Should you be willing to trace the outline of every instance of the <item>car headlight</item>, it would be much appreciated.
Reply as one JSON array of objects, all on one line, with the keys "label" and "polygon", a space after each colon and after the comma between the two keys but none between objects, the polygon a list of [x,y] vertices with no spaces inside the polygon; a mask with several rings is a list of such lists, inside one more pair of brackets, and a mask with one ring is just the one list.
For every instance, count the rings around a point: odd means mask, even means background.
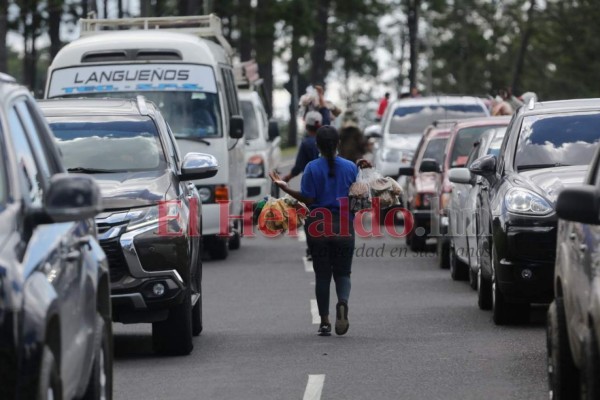
[{"label": "car headlight", "polygon": [[262,157],[257,155],[258,156],[253,156],[249,159],[246,170],[246,176],[249,178],[259,178],[264,177],[265,170],[264,169],[264,161]]},{"label": "car headlight", "polygon": [[395,149],[383,149],[381,155],[382,160],[388,162],[399,162],[403,153],[399,150]]},{"label": "car headlight", "polygon": [[551,205],[541,196],[529,190],[520,188],[514,188],[509,190],[505,196],[505,204],[509,212],[524,214],[543,215],[549,214],[553,209]]},{"label": "car headlight", "polygon": [[[153,224],[158,223],[159,219],[159,206],[152,206],[143,208],[135,209],[128,212],[126,218],[129,222],[127,227],[127,231],[131,231]],[[167,202],[164,206],[168,206]]]}]

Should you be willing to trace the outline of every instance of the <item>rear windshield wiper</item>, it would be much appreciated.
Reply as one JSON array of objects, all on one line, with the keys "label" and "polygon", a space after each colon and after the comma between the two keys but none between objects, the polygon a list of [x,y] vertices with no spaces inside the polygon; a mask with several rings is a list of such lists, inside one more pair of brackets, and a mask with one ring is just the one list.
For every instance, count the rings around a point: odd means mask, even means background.
[{"label": "rear windshield wiper", "polygon": [[114,170],[100,169],[92,168],[78,167],[74,167],[72,168],[68,168],[67,170],[68,172],[77,173],[95,174],[96,173],[110,173],[119,172]]},{"label": "rear windshield wiper", "polygon": [[556,163],[548,163],[546,164],[532,164],[516,166],[518,171],[524,170],[535,169],[551,168],[554,167],[559,167],[572,166],[568,164]]},{"label": "rear windshield wiper", "polygon": [[212,143],[207,140],[202,138],[197,137],[185,136],[175,136],[176,139],[181,139],[199,142],[207,145],[208,146],[212,145],[210,144]]}]

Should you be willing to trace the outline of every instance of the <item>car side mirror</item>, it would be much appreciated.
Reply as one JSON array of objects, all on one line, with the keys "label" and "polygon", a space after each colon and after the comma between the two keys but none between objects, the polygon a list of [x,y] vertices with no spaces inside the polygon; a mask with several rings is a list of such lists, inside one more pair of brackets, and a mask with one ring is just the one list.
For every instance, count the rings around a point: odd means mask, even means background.
[{"label": "car side mirror", "polygon": [[209,178],[215,176],[218,171],[218,161],[214,156],[202,153],[187,153],[182,161],[180,179],[184,181],[203,179]]},{"label": "car side mirror", "polygon": [[585,185],[583,186],[563,189],[558,196],[556,206],[556,211],[559,217],[566,220],[588,224],[600,225],[600,219],[599,209],[600,199],[600,193],[593,185]]},{"label": "car side mirror", "polygon": [[244,133],[244,122],[243,117],[238,115],[235,115],[230,117],[230,127],[229,136],[233,139],[240,139],[243,137]]},{"label": "car side mirror", "polygon": [[434,172],[438,173],[441,172],[440,166],[438,162],[434,159],[423,159],[420,165],[419,172]]},{"label": "car side mirror", "polygon": [[449,178],[450,182],[461,184],[473,184],[473,178],[471,173],[468,168],[452,168],[449,172]]},{"label": "car side mirror", "polygon": [[102,211],[100,189],[92,177],[84,174],[75,174],[59,173],[51,177],[49,187],[44,196],[44,204],[47,215],[55,222],[71,222],[83,220],[95,217],[98,213]]},{"label": "car side mirror", "polygon": [[469,168],[470,172],[476,175],[482,176],[485,178],[489,178],[495,174],[497,169],[497,160],[496,156],[492,155],[486,155],[479,158],[472,162]]},{"label": "car side mirror", "polygon": [[382,138],[381,129],[382,131],[381,125],[377,124],[376,125],[372,125],[367,127],[364,131],[364,136],[368,139],[372,138],[376,139],[380,139]]},{"label": "car side mirror", "polygon": [[268,140],[271,141],[280,136],[279,123],[275,120],[273,119],[269,121],[268,130]]},{"label": "car side mirror", "polygon": [[410,177],[414,176],[414,167],[410,166],[411,167],[403,167],[399,168],[399,175],[402,176],[410,176]]}]

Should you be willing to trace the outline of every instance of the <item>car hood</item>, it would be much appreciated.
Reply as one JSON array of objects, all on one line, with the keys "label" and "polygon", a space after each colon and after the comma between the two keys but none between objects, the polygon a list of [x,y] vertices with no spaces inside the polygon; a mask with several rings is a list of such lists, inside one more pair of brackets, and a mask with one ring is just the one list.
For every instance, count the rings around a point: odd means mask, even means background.
[{"label": "car hood", "polygon": [[569,187],[582,184],[587,174],[588,166],[583,164],[582,166],[576,166],[547,168],[520,172],[513,181],[514,186],[526,187],[538,193],[542,194],[550,201],[555,202],[561,189],[565,187]]},{"label": "car hood", "polygon": [[416,133],[414,134],[390,134],[385,137],[385,142],[384,147],[394,149],[406,149],[414,151],[417,147],[422,137],[422,134]]},{"label": "car hood", "polygon": [[160,200],[165,200],[171,183],[170,171],[165,170],[163,171],[125,172],[121,173],[98,174],[94,176],[101,190],[103,205],[104,210],[124,209],[147,206],[157,204]]}]

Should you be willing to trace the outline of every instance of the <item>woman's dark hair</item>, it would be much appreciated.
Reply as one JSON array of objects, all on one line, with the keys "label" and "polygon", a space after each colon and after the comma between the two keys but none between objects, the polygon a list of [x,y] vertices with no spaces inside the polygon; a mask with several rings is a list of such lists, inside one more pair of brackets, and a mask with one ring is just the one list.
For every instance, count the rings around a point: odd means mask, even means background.
[{"label": "woman's dark hair", "polygon": [[329,169],[329,176],[334,178],[335,174],[335,158],[337,149],[339,142],[339,135],[337,131],[334,127],[326,125],[322,127],[317,130],[316,139],[317,146],[322,156],[326,158],[328,163]]}]

